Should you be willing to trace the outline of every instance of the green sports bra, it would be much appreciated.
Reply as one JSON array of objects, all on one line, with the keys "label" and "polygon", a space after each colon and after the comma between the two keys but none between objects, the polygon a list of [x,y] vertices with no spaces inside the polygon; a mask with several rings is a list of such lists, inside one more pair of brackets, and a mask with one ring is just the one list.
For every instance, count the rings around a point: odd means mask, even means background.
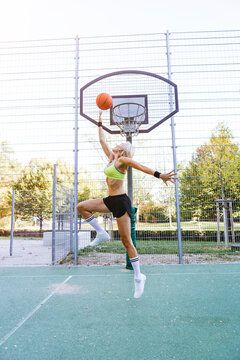
[{"label": "green sports bra", "polygon": [[115,163],[114,161],[112,164],[106,167],[105,166],[104,172],[107,177],[114,179],[120,180],[124,180],[125,176],[125,174],[121,172],[116,168]]}]

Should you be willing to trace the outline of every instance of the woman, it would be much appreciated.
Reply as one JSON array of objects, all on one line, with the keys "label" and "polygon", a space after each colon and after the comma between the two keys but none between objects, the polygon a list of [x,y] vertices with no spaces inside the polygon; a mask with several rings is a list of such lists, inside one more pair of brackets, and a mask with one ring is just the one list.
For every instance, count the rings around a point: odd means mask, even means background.
[{"label": "woman", "polygon": [[119,232],[122,242],[127,251],[134,270],[134,281],[135,287],[134,298],[142,297],[146,276],[140,272],[140,265],[138,255],[131,238],[131,225],[130,221],[131,211],[131,203],[130,198],[126,195],[123,184],[123,181],[129,167],[132,167],[145,173],[156,177],[163,180],[163,181],[167,186],[167,181],[174,183],[174,177],[176,174],[172,171],[166,174],[162,174],[147,167],[133,160],[132,161],[133,151],[132,145],[129,142],[123,143],[111,149],[106,142],[102,126],[102,111],[99,112],[99,138],[102,148],[109,160],[107,167],[103,170],[108,179],[106,179],[109,197],[80,202],[77,206],[77,210],[88,223],[93,226],[97,233],[95,240],[89,245],[93,247],[101,243],[110,239],[108,233],[104,231],[92,213],[96,211],[105,213],[112,212],[116,219]]}]

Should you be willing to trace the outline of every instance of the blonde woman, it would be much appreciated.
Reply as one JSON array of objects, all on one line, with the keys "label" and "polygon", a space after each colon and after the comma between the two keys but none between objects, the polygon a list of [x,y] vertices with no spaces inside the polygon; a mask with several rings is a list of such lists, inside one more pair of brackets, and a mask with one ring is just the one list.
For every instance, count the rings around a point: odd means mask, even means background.
[{"label": "blonde woman", "polygon": [[176,174],[172,171],[168,173],[163,174],[157,171],[151,169],[133,160],[133,149],[131,143],[127,142],[119,144],[112,149],[107,144],[102,127],[102,110],[99,113],[99,140],[102,148],[109,160],[108,165],[104,168],[108,190],[108,197],[104,198],[89,200],[81,202],[77,205],[77,210],[88,223],[96,230],[97,234],[96,238],[89,246],[94,247],[101,243],[110,239],[108,233],[104,231],[98,223],[97,218],[94,217],[93,212],[101,212],[105,213],[112,212],[114,217],[116,217],[117,225],[122,242],[127,251],[134,270],[134,281],[135,287],[134,298],[142,297],[146,276],[140,272],[140,265],[137,251],[133,244],[131,237],[131,225],[130,221],[131,211],[131,201],[125,192],[124,185],[124,179],[129,167],[132,167],[145,173],[156,177],[162,180],[167,185],[167,181],[174,183],[175,177]]}]

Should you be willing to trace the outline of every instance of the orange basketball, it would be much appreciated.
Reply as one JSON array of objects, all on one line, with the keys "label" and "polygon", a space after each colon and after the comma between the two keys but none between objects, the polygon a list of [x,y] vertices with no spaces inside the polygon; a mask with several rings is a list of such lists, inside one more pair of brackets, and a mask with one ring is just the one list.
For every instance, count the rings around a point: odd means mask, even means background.
[{"label": "orange basketball", "polygon": [[110,108],[111,108],[111,107],[113,103],[112,97],[109,94],[105,93],[101,93],[97,96],[96,101],[96,103],[98,107],[102,110],[106,110]]}]

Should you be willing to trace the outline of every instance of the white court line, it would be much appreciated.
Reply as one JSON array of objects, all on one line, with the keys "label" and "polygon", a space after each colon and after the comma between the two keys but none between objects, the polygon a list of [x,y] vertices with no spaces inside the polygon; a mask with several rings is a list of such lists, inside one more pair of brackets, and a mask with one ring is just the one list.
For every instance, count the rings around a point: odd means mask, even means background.
[{"label": "white court line", "polygon": [[33,315],[40,309],[42,305],[43,305],[54,295],[56,291],[58,291],[61,286],[69,281],[72,277],[73,276],[70,276],[66,279],[54,290],[42,301],[21,321],[6,335],[0,340],[0,346],[2,346],[17,330]]},{"label": "white court line", "polygon": [[[63,275],[51,275],[45,274],[47,275],[0,275],[0,279],[3,278],[46,278],[44,277],[50,278],[63,277]],[[121,274],[80,274],[76,275],[76,274],[70,276],[73,277],[107,277],[118,276],[122,276],[122,272]]]},{"label": "white court line", "polygon": [[[181,273],[174,272],[170,273],[166,272],[162,272],[160,273],[146,273],[147,276],[161,276],[166,275],[168,276],[173,275],[171,276],[178,275],[240,275],[240,272],[227,272],[223,273],[205,272],[179,272]],[[45,278],[43,277],[52,278],[61,277],[64,275],[21,275],[3,275],[0,278],[1,281],[1,278]],[[124,272],[122,272],[118,274],[75,274],[70,276],[70,278],[73,277],[114,277],[123,276]]]},{"label": "white court line", "polygon": [[[211,272],[191,272],[169,273],[165,272],[157,273],[147,273],[143,272],[145,273],[147,277],[155,276],[159,276],[163,277],[168,276],[185,276],[189,275],[198,276],[198,275],[203,276],[211,275],[212,276],[227,276],[240,275],[240,272],[213,273]],[[75,274],[68,277],[68,279],[73,278],[86,278],[90,277],[92,278],[97,277],[95,278],[103,277],[107,278],[112,277],[121,277],[125,274],[122,272],[118,274]],[[0,276],[0,281],[2,277],[3,278],[45,278],[43,277],[52,278],[61,277],[64,275],[49,275],[26,275],[20,276],[22,275],[16,276],[7,275],[5,276]],[[130,273],[127,275],[131,275]],[[50,295],[50,297],[54,294]],[[1,346],[1,341],[0,344]]]}]

